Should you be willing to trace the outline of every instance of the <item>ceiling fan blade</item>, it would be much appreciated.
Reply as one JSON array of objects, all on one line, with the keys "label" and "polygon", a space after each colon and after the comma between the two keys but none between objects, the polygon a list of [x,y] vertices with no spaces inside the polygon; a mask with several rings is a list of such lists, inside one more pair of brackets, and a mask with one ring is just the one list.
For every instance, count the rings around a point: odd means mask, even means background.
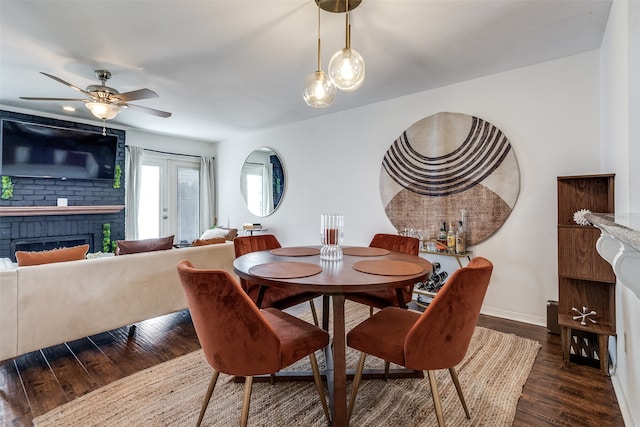
[{"label": "ceiling fan blade", "polygon": [[90,96],[90,93],[80,88],[61,79],[57,77],[50,74],[43,72],[39,72],[42,74],[56,81],[72,88],[73,89]]},{"label": "ceiling fan blade", "polygon": [[166,112],[159,110],[141,106],[132,104],[123,104],[123,107],[127,107],[140,110],[149,114],[164,118],[168,118],[171,117],[172,113]]},{"label": "ceiling fan blade", "polygon": [[27,100],[49,101],[66,101],[77,102],[75,101],[82,102],[90,102],[90,100],[83,99],[67,98],[55,98],[35,97],[20,97],[20,99]]},{"label": "ceiling fan blade", "polygon": [[152,98],[156,98],[158,97],[157,93],[151,90],[144,88],[145,89],[140,89],[111,96],[123,102],[139,100]]}]

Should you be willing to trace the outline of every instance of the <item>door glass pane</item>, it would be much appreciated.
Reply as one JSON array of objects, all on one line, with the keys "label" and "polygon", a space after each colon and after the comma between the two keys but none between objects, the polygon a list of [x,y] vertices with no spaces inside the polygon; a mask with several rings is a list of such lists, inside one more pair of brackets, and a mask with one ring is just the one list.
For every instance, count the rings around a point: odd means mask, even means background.
[{"label": "door glass pane", "polygon": [[161,214],[160,209],[160,167],[155,165],[141,165],[141,179],[140,198],[138,220],[138,236],[141,239],[154,238],[160,237],[160,218]]},{"label": "door glass pane", "polygon": [[188,243],[199,237],[199,194],[200,190],[199,185],[199,172],[197,169],[182,167],[177,167],[177,219],[176,242],[183,243]]}]

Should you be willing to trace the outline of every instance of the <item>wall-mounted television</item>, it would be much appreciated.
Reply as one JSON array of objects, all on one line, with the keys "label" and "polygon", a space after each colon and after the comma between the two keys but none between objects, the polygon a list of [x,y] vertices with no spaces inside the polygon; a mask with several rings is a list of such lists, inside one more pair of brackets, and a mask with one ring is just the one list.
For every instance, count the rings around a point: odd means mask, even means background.
[{"label": "wall-mounted television", "polygon": [[0,175],[19,177],[34,177],[68,179],[110,180],[114,178],[118,141],[117,136],[101,134],[77,129],[66,128],[2,119],[1,124],[0,147],[1,154],[0,163]]}]

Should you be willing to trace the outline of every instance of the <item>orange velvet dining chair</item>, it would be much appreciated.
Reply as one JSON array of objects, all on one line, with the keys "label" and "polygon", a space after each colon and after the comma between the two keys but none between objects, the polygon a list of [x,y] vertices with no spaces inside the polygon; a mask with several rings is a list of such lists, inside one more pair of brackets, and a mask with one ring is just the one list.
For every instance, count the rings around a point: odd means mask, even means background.
[{"label": "orange velvet dining chair", "polygon": [[466,353],[476,326],[480,311],[493,269],[492,263],[485,258],[476,257],[465,267],[454,272],[423,313],[392,307],[385,308],[352,329],[347,335],[347,345],[362,352],[356,372],[348,410],[349,418],[352,413],[364,366],[366,355],[369,354],[411,369],[427,371],[439,427],[445,424],[434,371],[448,368],[468,420],[470,416],[462,391],[455,368],[463,359]]},{"label": "orange velvet dining chair", "polygon": [[176,265],[197,335],[207,361],[213,369],[213,374],[195,426],[200,426],[220,373],[245,377],[245,387],[240,426],[247,426],[253,376],[273,374],[305,357],[309,357],[316,387],[328,424],[330,417],[315,353],[329,344],[329,334],[320,328],[274,308],[258,309],[234,278],[227,271],[197,269],[188,261],[183,261]]},{"label": "orange velvet dining chair", "polygon": [[[265,286],[255,282],[250,282],[245,279],[241,278],[240,283],[242,287],[259,308],[274,307],[282,310],[299,304],[304,302],[309,301],[310,306],[315,326],[319,325],[318,319],[313,300],[321,294],[310,292],[302,292],[298,291]],[[281,245],[275,236],[271,234],[261,234],[257,235],[236,237],[233,241],[236,258],[251,252],[281,248]]]},{"label": "orange velvet dining chair", "polygon": [[[345,295],[346,299],[367,305],[371,307],[371,313],[373,313],[373,308],[383,308],[391,306],[406,308],[408,303],[412,300],[413,290],[413,286],[409,285],[402,288],[354,293],[349,293]],[[393,252],[399,252],[417,256],[419,254],[420,240],[414,237],[380,233],[375,235],[369,245],[371,247],[386,249]]]}]

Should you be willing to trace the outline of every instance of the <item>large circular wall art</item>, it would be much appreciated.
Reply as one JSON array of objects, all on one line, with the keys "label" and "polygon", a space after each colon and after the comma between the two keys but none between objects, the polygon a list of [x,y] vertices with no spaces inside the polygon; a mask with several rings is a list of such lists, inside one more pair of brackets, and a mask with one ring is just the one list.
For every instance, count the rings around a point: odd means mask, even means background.
[{"label": "large circular wall art", "polygon": [[519,194],[520,176],[517,160],[509,141],[499,128],[480,118],[463,114],[442,112],[425,118],[413,124],[398,137],[387,151],[382,162],[380,181],[381,197],[387,216],[397,230],[411,228],[425,230],[427,239],[434,238],[444,222],[457,224],[464,208],[469,245],[480,243],[496,232],[510,215]]}]

